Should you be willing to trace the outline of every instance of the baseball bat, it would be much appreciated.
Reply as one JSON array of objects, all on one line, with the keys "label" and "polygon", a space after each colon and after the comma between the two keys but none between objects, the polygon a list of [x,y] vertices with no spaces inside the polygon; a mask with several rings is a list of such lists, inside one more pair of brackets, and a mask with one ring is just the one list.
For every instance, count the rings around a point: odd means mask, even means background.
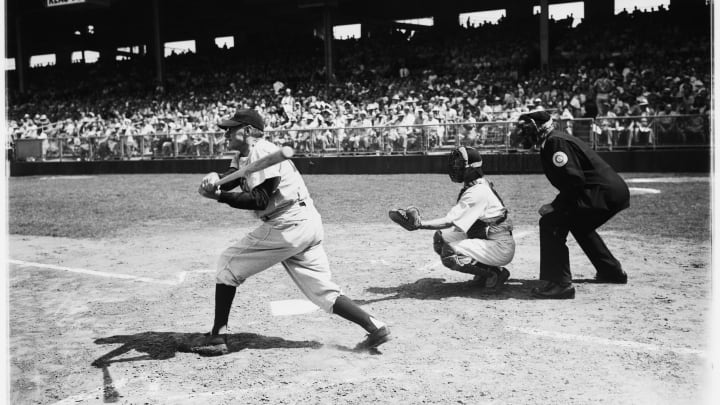
[{"label": "baseball bat", "polygon": [[232,181],[244,176],[267,168],[291,158],[294,154],[294,149],[288,146],[283,146],[278,150],[257,160],[219,180],[219,181],[214,184],[216,187]]}]

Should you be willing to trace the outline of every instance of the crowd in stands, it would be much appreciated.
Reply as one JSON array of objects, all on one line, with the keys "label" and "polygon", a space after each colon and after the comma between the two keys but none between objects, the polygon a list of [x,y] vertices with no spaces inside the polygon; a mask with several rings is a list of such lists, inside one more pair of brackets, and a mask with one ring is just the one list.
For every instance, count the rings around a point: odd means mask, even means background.
[{"label": "crowd in stands", "polygon": [[[222,152],[223,137],[215,124],[239,107],[257,109],[264,117],[272,140],[303,150],[337,148],[348,150],[407,150],[417,147],[433,148],[443,144],[447,137],[480,139],[486,136],[477,123],[514,121],[522,113],[539,107],[552,111],[558,119],[594,118],[596,124],[590,129],[598,144],[610,148],[632,142],[652,142],[654,137],[671,137],[679,142],[708,142],[706,124],[710,103],[711,25],[684,20],[663,9],[651,12],[620,13],[604,24],[572,26],[571,19],[550,22],[550,69],[539,69],[539,42],[535,30],[522,30],[507,22],[462,27],[452,34],[437,35],[431,29],[402,32],[373,31],[370,36],[334,42],[335,83],[326,85],[322,41],[315,38],[280,38],[242,44],[243,52],[219,48],[206,55],[189,54],[173,55],[165,59],[163,86],[155,84],[151,56],[125,61],[104,61],[90,65],[56,66],[30,69],[29,90],[24,94],[10,92],[8,102],[9,140],[65,138],[63,145],[45,143],[47,154],[67,147],[72,154],[85,155],[91,149],[101,157],[145,153],[167,156],[179,154],[191,156]],[[667,118],[676,115],[700,115],[695,119],[680,120]]]}]

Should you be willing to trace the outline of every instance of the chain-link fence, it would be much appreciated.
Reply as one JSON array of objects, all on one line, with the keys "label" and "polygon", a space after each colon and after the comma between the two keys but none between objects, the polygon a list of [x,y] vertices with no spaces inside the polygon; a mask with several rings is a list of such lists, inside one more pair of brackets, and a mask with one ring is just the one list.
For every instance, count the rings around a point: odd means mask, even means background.
[{"label": "chain-link fence", "polygon": [[[486,153],[504,153],[525,149],[516,124],[513,120],[496,122],[474,122],[393,126],[278,129],[266,131],[266,138],[277,145],[294,147],[297,156],[348,155],[428,154],[445,152],[460,145],[477,148]],[[11,160],[25,161],[102,160],[220,158],[227,150],[223,132],[190,133],[110,136],[72,136],[43,139],[20,139],[13,141],[9,154]],[[665,116],[604,117],[555,121],[556,128],[579,138],[598,150],[614,150],[697,147],[710,147],[710,124],[708,115],[663,115]]]}]

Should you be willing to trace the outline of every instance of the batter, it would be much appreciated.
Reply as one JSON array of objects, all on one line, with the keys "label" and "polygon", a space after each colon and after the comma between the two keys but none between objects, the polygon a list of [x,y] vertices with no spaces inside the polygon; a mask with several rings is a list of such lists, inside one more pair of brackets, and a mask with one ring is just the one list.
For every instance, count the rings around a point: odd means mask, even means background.
[{"label": "batter", "polygon": [[238,152],[227,172],[222,174],[210,173],[201,181],[200,190],[202,195],[238,209],[252,210],[262,224],[222,253],[217,264],[214,323],[212,329],[202,340],[191,346],[191,351],[206,355],[219,355],[227,353],[227,326],[231,306],[238,286],[250,277],[280,262],[291,278],[308,299],[327,312],[336,314],[363,327],[368,333],[367,338],[356,346],[356,350],[374,349],[391,339],[387,325],[364,311],[354,302],[343,294],[338,285],[331,280],[331,271],[323,245],[324,231],[321,217],[315,207],[301,175],[292,162],[288,160],[217,187],[214,183],[244,166],[278,150],[277,146],[263,139],[264,121],[254,109],[241,109],[231,118],[220,123],[218,127],[225,129],[230,149]]}]

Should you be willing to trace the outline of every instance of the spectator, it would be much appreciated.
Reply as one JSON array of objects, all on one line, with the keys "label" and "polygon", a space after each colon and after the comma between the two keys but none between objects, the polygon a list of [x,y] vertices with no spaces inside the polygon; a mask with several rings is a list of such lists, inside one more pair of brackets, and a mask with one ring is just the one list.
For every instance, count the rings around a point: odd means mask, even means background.
[{"label": "spectator", "polygon": [[606,70],[603,70],[593,84],[593,88],[595,92],[595,100],[597,108],[597,114],[603,116],[608,112],[604,110],[604,103],[608,101],[611,93],[615,89],[615,84],[611,78]]}]

